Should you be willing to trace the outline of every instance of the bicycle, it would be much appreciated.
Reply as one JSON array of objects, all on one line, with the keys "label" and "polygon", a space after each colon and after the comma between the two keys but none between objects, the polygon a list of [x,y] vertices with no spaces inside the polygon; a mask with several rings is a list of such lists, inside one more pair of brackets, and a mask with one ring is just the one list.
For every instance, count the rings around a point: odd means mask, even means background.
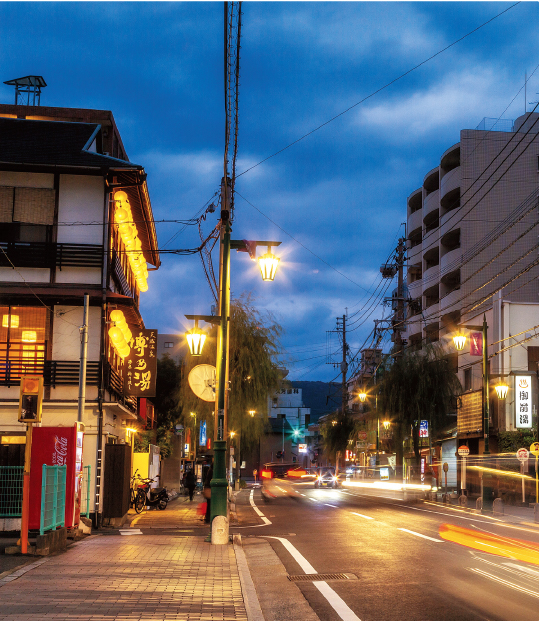
[{"label": "bicycle", "polygon": [[136,481],[142,481],[141,477],[138,474],[138,468],[134,473],[130,480],[130,507],[136,507],[136,503],[137,497],[141,494],[145,497],[144,492],[141,490],[139,485],[136,485]]}]

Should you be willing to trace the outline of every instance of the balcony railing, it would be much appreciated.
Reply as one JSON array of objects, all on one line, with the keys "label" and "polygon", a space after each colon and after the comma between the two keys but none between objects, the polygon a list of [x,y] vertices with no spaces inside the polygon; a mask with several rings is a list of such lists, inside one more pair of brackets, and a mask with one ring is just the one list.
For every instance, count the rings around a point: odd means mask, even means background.
[{"label": "balcony railing", "polygon": [[96,268],[102,269],[104,253],[103,247],[99,245],[38,242],[0,242],[0,267],[22,267],[45,268],[81,267]]},{"label": "balcony railing", "polygon": [[122,376],[107,362],[105,372],[105,380],[110,392],[114,394],[122,404],[133,412],[137,412],[137,397],[133,396],[124,396],[123,391],[123,386],[124,384]]},{"label": "balcony railing", "polygon": [[[45,386],[68,385],[79,385],[79,377],[80,361],[58,361],[28,360],[21,359],[9,360],[4,359],[0,361],[0,386],[19,386],[21,375],[34,375],[43,376]],[[95,361],[87,361],[86,381],[87,385],[99,385],[99,362]]]}]

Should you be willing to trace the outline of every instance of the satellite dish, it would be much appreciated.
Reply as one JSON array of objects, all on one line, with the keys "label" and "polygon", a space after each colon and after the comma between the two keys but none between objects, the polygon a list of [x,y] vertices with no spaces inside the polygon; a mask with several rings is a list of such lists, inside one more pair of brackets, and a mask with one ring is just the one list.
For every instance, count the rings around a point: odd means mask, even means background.
[{"label": "satellite dish", "polygon": [[212,365],[202,364],[194,367],[190,372],[188,376],[188,382],[190,387],[196,396],[207,402],[215,402],[215,392],[216,368]]}]

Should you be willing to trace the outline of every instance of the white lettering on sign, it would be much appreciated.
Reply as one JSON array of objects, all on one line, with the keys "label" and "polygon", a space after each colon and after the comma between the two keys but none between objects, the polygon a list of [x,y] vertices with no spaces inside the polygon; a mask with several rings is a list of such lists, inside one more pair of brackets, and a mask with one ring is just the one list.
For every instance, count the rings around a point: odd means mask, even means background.
[{"label": "white lettering on sign", "polygon": [[532,428],[532,401],[531,380],[531,376],[515,376],[515,425],[517,429],[528,428]]},{"label": "white lettering on sign", "polygon": [[61,437],[55,436],[54,443],[54,452],[52,458],[52,465],[62,465],[66,464],[67,458],[68,437]]}]

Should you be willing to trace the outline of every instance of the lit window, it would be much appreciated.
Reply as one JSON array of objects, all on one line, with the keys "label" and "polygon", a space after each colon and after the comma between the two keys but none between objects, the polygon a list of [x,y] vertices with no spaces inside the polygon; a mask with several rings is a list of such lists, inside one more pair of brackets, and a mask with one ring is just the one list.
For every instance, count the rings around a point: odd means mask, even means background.
[{"label": "lit window", "polygon": [[165,342],[164,344],[164,348],[173,348],[174,344],[173,342]]}]

